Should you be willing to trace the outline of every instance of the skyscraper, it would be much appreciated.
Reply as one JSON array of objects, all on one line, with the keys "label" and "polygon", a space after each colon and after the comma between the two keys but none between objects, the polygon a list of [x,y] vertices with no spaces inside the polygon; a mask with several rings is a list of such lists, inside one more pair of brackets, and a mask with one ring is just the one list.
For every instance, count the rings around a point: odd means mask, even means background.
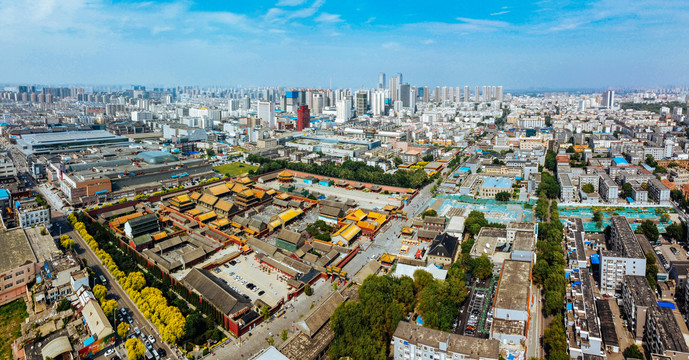
[{"label": "skyscraper", "polygon": [[441,94],[441,88],[438,86],[435,87],[435,92],[434,97],[435,95],[435,100],[436,102],[440,102],[442,101]]},{"label": "skyscraper", "polygon": [[308,106],[304,105],[302,105],[298,108],[297,113],[297,121],[296,128],[297,126],[297,131],[301,131],[306,128],[310,128],[310,112]]},{"label": "skyscraper", "polygon": [[365,91],[361,90],[356,93],[356,110],[357,116],[361,116],[365,114],[368,109],[368,93]]},{"label": "skyscraper", "polygon": [[379,75],[378,85],[378,89],[384,89],[385,87],[385,81],[386,76],[384,72],[380,72]]},{"label": "skyscraper", "polygon": [[474,96],[475,98],[475,102],[480,102],[480,92],[479,94],[480,89],[479,86],[475,86],[475,92]]},{"label": "skyscraper", "polygon": [[503,93],[503,86],[498,86],[497,89],[496,99],[500,102],[503,102],[504,98]]},{"label": "skyscraper", "polygon": [[337,100],[336,105],[336,123],[343,123],[349,121],[352,117],[352,100],[350,96],[347,96],[341,100]]},{"label": "skyscraper", "polygon": [[321,93],[313,93],[312,98],[312,104],[313,114],[316,115],[322,114],[323,104],[324,106],[324,101],[323,94]]},{"label": "skyscraper", "polygon": [[483,91],[483,101],[485,102],[489,102],[490,100],[490,96],[488,92],[489,92],[489,87],[484,85],[482,89]]},{"label": "skyscraper", "polygon": [[602,106],[607,109],[612,109],[614,106],[614,92],[613,90],[609,90],[603,93]]},{"label": "skyscraper", "polygon": [[400,83],[399,78],[395,76],[390,78],[390,94],[392,101],[393,102],[399,99],[398,89]]},{"label": "skyscraper", "polygon": [[399,100],[402,101],[402,105],[405,109],[410,107],[410,95],[411,97],[410,89],[410,85],[408,84],[402,84],[400,87],[400,96]]},{"label": "skyscraper", "polygon": [[430,94],[428,86],[424,86],[423,89],[423,101],[424,103],[428,103],[430,98]]},{"label": "skyscraper", "polygon": [[469,86],[464,86],[464,96],[463,101],[465,102],[469,102],[470,100],[470,93]]}]

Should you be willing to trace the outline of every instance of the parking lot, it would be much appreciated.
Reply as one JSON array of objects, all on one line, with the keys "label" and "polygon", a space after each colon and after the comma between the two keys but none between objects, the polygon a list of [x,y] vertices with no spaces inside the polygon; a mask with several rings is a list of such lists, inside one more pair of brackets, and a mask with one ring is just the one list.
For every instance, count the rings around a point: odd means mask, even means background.
[{"label": "parking lot", "polygon": [[[127,359],[127,353],[124,345],[126,341],[131,338],[138,338],[146,348],[148,353],[152,359],[166,359],[168,354],[160,346],[154,337],[150,335],[152,333],[151,329],[141,324],[135,319],[132,317],[131,310],[124,308],[120,308],[118,311],[117,321],[115,323],[115,327],[122,322],[130,323],[130,330],[126,337],[114,345],[104,350],[96,359],[114,359],[116,355],[121,359]],[[147,359],[145,354],[144,359]]]},{"label": "parking lot", "polygon": [[[286,299],[288,292],[288,285],[284,282],[279,280],[276,271],[270,272],[261,268],[259,263],[253,255],[244,255],[213,270],[214,274],[224,281],[236,291],[242,295],[246,295],[253,301],[260,298],[264,302],[270,306],[275,306],[282,299]],[[247,286],[256,286],[252,290]],[[263,291],[262,295],[258,294]]]},{"label": "parking lot", "polygon": [[496,288],[497,283],[491,283],[490,279],[477,282],[473,281],[470,285],[470,290],[467,298],[454,325],[454,333],[462,335],[484,338],[488,338],[488,332],[491,327],[493,312],[492,308],[493,298]]}]

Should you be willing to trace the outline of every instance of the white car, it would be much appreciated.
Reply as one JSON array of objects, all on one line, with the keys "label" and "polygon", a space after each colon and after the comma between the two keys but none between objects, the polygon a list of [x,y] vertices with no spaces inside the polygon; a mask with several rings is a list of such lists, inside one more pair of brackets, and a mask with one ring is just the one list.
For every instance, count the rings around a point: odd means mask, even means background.
[{"label": "white car", "polygon": [[106,351],[104,355],[107,357],[108,357],[114,354],[115,350],[111,348]]},{"label": "white car", "polygon": [[155,339],[151,334],[150,336],[149,334],[148,339],[151,343],[155,343]]}]

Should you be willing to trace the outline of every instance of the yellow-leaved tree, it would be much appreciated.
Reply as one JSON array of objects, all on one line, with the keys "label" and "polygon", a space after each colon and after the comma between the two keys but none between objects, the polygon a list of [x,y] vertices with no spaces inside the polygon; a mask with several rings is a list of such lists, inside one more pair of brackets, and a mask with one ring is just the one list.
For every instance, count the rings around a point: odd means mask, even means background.
[{"label": "yellow-leaved tree", "polygon": [[123,322],[119,324],[117,328],[117,332],[120,337],[124,339],[127,335],[129,331],[130,327],[129,323]]},{"label": "yellow-leaved tree", "polygon": [[127,351],[127,356],[129,360],[138,360],[144,357],[145,351],[145,347],[138,338],[132,338],[127,340],[125,344],[125,348]]},{"label": "yellow-leaved tree", "polygon": [[97,300],[101,301],[103,298],[107,293],[107,289],[105,286],[98,284],[100,285],[95,285],[93,289],[93,293]]},{"label": "yellow-leaved tree", "polygon": [[117,310],[118,306],[118,302],[113,299],[109,299],[111,300],[106,300],[101,303],[102,309],[106,316],[110,316]]}]

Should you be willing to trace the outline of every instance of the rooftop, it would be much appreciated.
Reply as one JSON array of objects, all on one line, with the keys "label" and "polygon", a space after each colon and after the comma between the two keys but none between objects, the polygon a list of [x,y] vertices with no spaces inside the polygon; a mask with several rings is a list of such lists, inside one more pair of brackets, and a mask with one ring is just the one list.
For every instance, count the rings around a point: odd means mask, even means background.
[{"label": "rooftop", "polygon": [[528,307],[529,295],[531,284],[531,263],[511,260],[504,260],[497,291],[495,297],[494,308],[527,311]]},{"label": "rooftop", "polygon": [[14,269],[25,264],[37,262],[37,259],[22,228],[0,233],[0,243],[2,243],[2,256],[0,258],[0,275]]},{"label": "rooftop", "polygon": [[657,301],[652,289],[651,289],[645,276],[626,275],[624,277],[623,286],[627,288],[636,306],[650,307],[656,305]]},{"label": "rooftop", "polygon": [[612,237],[617,241],[613,241],[613,250],[619,251],[624,256],[632,258],[639,258],[646,259],[636,237],[629,224],[626,218],[622,216],[615,216],[611,218],[611,226],[614,234]]},{"label": "rooftop", "polygon": [[498,178],[494,177],[487,177],[483,182],[481,186],[481,187],[496,188],[510,188],[512,184],[512,182],[510,179],[503,177]]},{"label": "rooftop", "polygon": [[441,342],[448,352],[466,355],[471,358],[498,358],[499,348],[499,340],[494,340],[482,339],[454,334],[411,324],[404,321],[400,321],[392,337],[394,337],[405,340],[418,346],[425,345],[437,349],[441,348]]}]

